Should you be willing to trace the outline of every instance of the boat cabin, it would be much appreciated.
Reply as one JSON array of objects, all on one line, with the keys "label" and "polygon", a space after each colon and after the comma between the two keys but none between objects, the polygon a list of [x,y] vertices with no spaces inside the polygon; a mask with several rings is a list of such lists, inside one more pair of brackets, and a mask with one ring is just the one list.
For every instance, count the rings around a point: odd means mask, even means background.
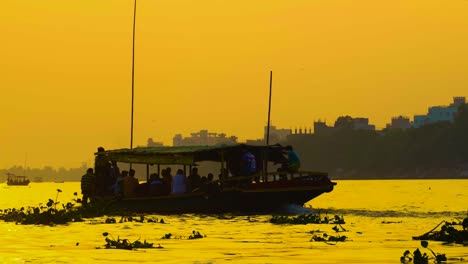
[{"label": "boat cabin", "polygon": [[25,176],[18,176],[14,174],[10,173],[7,173],[7,185],[12,185],[25,186],[29,184],[30,182],[30,180]]},{"label": "boat cabin", "polygon": [[[271,182],[292,180],[306,177],[326,178],[328,173],[299,171],[296,172],[280,171],[273,169],[273,164],[287,164],[287,157],[284,146],[278,145],[260,146],[240,144],[235,144],[231,145],[199,146],[153,147],[140,147],[132,149],[121,149],[95,152],[96,158],[108,162],[114,162],[132,164],[146,164],[146,180],[149,181],[151,172],[155,172],[160,176],[162,167],[172,165],[183,165],[184,175],[188,176],[194,166],[198,166],[200,162],[211,161],[219,164],[219,171],[221,173],[216,181],[222,183],[227,186],[243,184],[244,185],[255,183],[257,184]],[[247,149],[255,156],[256,166],[256,172],[250,175],[243,175],[241,168],[241,161],[243,153],[243,149]],[[275,171],[268,171],[269,167]]]}]

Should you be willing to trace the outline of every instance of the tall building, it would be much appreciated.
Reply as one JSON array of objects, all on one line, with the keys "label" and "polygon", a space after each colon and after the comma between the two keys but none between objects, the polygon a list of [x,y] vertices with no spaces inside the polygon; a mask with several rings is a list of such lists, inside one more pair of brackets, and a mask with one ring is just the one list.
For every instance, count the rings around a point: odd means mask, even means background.
[{"label": "tall building", "polygon": [[318,120],[320,121],[314,121],[314,134],[326,134],[331,132],[332,130],[333,132],[333,127],[327,125],[326,122],[322,121]]},{"label": "tall building", "polygon": [[152,138],[148,138],[147,142],[147,146],[150,147],[162,147],[163,145],[163,143],[161,142],[155,142]]},{"label": "tall building", "polygon": [[[279,143],[286,140],[288,135],[289,135],[293,132],[292,131],[291,129],[280,129],[275,126],[270,125],[269,136],[269,142],[270,144],[274,144]],[[264,142],[266,142],[268,126],[265,126],[264,129]]]},{"label": "tall building", "polygon": [[176,134],[173,139],[173,146],[182,146],[205,145],[210,145],[229,144],[233,144],[237,143],[237,137],[234,136],[228,137],[223,133],[217,134],[219,133],[211,133],[206,130],[201,130],[195,133],[191,133],[190,137],[184,137],[180,134]]},{"label": "tall building", "polygon": [[420,127],[424,125],[443,121],[447,121],[453,123],[456,115],[458,111],[459,106],[466,103],[465,97],[453,97],[453,103],[448,106],[433,106],[428,108],[428,114],[424,115],[414,115],[414,127]]},{"label": "tall building", "polygon": [[330,133],[338,129],[347,128],[357,130],[375,130],[375,125],[369,124],[369,119],[360,117],[354,118],[349,116],[344,117],[339,117],[335,123],[335,126],[328,126],[326,123],[319,120],[314,122],[314,134],[325,134]]},{"label": "tall building", "polygon": [[391,124],[387,124],[386,128],[389,129],[407,129],[411,127],[412,127],[412,125],[410,121],[410,118],[406,117],[399,115],[401,116],[395,117],[393,117],[391,121]]},{"label": "tall building", "polygon": [[353,118],[353,129],[358,130],[375,130],[375,125],[370,125],[369,123],[369,119],[367,118]]}]

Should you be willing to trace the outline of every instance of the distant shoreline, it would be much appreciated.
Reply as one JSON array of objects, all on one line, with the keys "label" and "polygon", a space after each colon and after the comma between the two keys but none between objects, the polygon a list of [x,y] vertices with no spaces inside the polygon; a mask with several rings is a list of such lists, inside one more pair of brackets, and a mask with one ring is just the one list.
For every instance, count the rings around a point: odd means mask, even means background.
[{"label": "distant shoreline", "polygon": [[342,178],[330,177],[331,180],[355,180],[468,180],[468,178],[466,177],[453,177],[445,178],[447,177],[429,178],[385,178]]}]

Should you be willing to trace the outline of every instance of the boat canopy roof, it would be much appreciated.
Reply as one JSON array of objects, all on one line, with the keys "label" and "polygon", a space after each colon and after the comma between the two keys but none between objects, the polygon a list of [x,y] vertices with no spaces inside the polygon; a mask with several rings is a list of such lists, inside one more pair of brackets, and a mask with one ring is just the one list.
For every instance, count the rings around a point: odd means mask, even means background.
[{"label": "boat canopy roof", "polygon": [[10,173],[7,173],[8,179],[25,179],[28,177],[26,176],[18,176],[14,174]]},{"label": "boat canopy roof", "polygon": [[121,149],[102,151],[96,152],[97,157],[110,161],[128,163],[151,164],[172,165],[170,164],[193,165],[196,163],[194,162],[208,161],[220,162],[235,159],[240,159],[244,147],[254,154],[258,160],[262,159],[266,156],[268,161],[275,162],[285,162],[286,159],[283,152],[285,148],[280,145],[259,146],[240,144],[231,144],[233,145],[195,146],[156,147],[139,147],[132,149]]}]

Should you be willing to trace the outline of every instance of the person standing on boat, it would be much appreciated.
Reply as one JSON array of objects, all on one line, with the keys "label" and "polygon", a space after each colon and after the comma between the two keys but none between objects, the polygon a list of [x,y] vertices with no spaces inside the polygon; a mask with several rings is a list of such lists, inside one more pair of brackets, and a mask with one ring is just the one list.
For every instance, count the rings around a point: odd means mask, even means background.
[{"label": "person standing on boat", "polygon": [[100,155],[101,153],[105,151],[103,147],[99,147],[98,152],[95,159],[95,165],[96,189],[96,195],[99,196],[106,194],[106,183],[110,177],[111,168],[111,164],[104,156]]},{"label": "person standing on boat", "polygon": [[116,161],[112,161],[111,163],[111,167],[109,173],[109,177],[105,178],[105,189],[107,194],[114,194],[115,189],[114,186],[117,181],[119,177],[121,177],[120,169],[117,165],[117,163]]},{"label": "person standing on boat", "polygon": [[182,169],[178,169],[176,175],[173,177],[172,182],[172,194],[182,194],[186,192],[186,177]]},{"label": "person standing on boat", "polygon": [[300,163],[300,159],[296,152],[293,150],[292,146],[288,145],[287,147],[286,145],[286,150],[288,157],[287,170],[290,172],[297,172],[299,169],[301,164]]},{"label": "person standing on boat", "polygon": [[88,203],[88,199],[92,202],[93,202],[95,193],[95,175],[93,174],[93,170],[92,168],[88,168],[86,174],[82,176],[81,181],[81,190],[83,195],[82,200],[82,205],[87,205]]},{"label": "person standing on boat", "polygon": [[241,165],[241,176],[249,176],[255,174],[256,170],[256,160],[254,155],[244,146],[243,146],[241,152],[242,150]]}]

